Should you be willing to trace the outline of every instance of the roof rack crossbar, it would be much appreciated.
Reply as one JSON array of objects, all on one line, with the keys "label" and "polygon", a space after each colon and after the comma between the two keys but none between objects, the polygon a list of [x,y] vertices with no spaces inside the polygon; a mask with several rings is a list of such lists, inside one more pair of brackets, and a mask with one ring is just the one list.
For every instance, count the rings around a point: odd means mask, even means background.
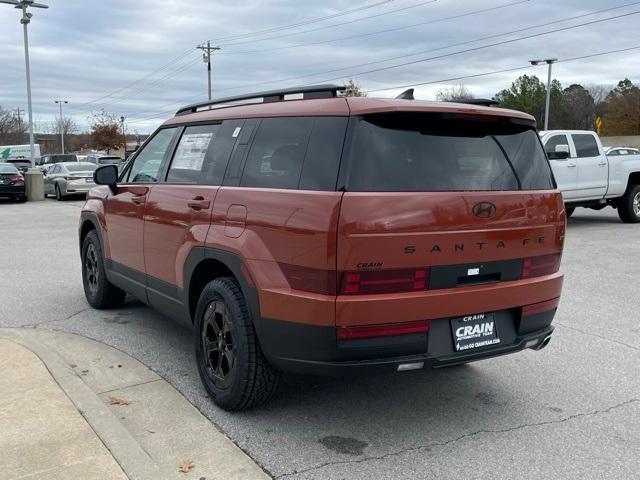
[{"label": "roof rack crossbar", "polygon": [[211,106],[246,100],[254,100],[262,99],[263,103],[283,101],[286,95],[302,94],[304,99],[327,98],[336,97],[339,91],[346,90],[345,86],[329,84],[295,87],[286,89],[266,91],[227,97],[191,104],[181,108],[174,114],[178,116],[196,112],[198,109]]}]

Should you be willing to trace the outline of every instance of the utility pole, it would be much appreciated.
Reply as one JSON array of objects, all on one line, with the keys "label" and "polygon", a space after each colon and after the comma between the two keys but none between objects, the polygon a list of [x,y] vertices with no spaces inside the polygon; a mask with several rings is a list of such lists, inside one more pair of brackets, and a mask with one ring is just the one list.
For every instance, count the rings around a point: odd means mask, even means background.
[{"label": "utility pole", "polygon": [[64,136],[64,127],[63,118],[62,107],[63,103],[68,105],[68,101],[64,100],[55,100],[55,103],[59,105],[60,111],[60,120],[59,124],[61,140],[61,153],[63,154],[65,153]]},{"label": "utility pole", "polygon": [[548,130],[549,122],[550,99],[551,89],[552,64],[559,60],[556,58],[549,58],[551,59],[537,60],[530,60],[530,63],[535,66],[545,62],[548,66],[548,77],[546,93],[545,111],[544,120],[544,130]]},{"label": "utility pole", "polygon": [[211,78],[211,59],[212,51],[220,50],[221,48],[217,46],[211,46],[209,41],[207,41],[206,45],[204,44],[195,47],[203,51],[203,59],[204,63],[207,63],[208,77],[208,99],[210,100],[212,99]]},{"label": "utility pole", "polygon": [[22,10],[22,17],[20,21],[23,27],[26,73],[28,108],[29,131],[31,162],[35,163],[35,150],[34,143],[33,122],[31,92],[30,69],[28,39],[28,25],[33,14],[27,12],[28,7],[48,9],[48,5],[36,3],[32,0],[0,0],[0,3],[3,3],[12,5],[16,8]]}]

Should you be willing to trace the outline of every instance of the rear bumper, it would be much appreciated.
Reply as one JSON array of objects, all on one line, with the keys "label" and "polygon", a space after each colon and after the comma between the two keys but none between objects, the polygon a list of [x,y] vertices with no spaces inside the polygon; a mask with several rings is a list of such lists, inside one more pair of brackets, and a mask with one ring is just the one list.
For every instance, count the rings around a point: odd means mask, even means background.
[{"label": "rear bumper", "polygon": [[501,339],[500,344],[471,351],[456,352],[451,332],[449,318],[431,320],[428,333],[353,340],[336,340],[336,330],[326,327],[313,327],[265,319],[261,323],[261,342],[266,356],[275,367],[289,372],[334,376],[346,376],[399,371],[400,365],[413,364],[414,368],[436,368],[465,363],[504,355],[530,348],[538,349],[544,347],[553,331],[552,321],[555,314],[555,310],[524,318],[520,317],[519,311],[507,310],[496,313],[497,329]]},{"label": "rear bumper", "polygon": [[0,185],[0,197],[19,197],[25,195],[25,185],[24,184],[20,185]]}]

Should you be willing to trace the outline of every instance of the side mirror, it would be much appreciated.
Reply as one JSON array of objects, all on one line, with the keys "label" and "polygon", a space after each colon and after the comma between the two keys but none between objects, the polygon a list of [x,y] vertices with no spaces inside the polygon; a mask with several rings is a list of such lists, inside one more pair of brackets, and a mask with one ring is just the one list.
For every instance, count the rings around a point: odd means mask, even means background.
[{"label": "side mirror", "polygon": [[554,160],[564,160],[568,159],[570,155],[569,146],[567,145],[555,145],[555,152],[548,152],[549,159]]},{"label": "side mirror", "polygon": [[118,177],[118,171],[116,165],[106,165],[98,167],[94,172],[93,179],[95,184],[100,185],[105,185],[109,186],[112,192],[115,194]]}]

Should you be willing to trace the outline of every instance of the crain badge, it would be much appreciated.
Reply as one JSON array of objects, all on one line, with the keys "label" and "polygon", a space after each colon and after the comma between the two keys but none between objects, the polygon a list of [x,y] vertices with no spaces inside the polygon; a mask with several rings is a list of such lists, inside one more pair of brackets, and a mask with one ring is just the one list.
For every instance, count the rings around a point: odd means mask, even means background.
[{"label": "crain badge", "polygon": [[233,138],[239,137],[238,136],[241,130],[241,127],[236,127],[232,135]]}]

